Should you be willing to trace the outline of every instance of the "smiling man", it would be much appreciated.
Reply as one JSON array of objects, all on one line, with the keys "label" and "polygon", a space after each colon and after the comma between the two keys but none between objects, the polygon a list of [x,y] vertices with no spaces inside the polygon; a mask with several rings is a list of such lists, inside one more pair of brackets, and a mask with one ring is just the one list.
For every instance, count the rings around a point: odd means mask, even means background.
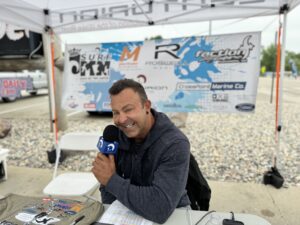
[{"label": "smiling man", "polygon": [[117,199],[130,209],[147,219],[151,220],[158,223],[164,223],[174,210],[175,208],[188,206],[190,202],[185,188],[187,180],[189,167],[190,147],[189,141],[186,137],[169,119],[165,114],[158,112],[151,108],[151,103],[148,99],[144,89],[141,84],[130,79],[124,79],[115,82],[109,90],[114,123],[119,129],[119,149],[116,156],[110,155],[108,157],[99,152],[93,164],[93,172],[95,176],[101,184],[100,189],[103,203],[109,204]]}]

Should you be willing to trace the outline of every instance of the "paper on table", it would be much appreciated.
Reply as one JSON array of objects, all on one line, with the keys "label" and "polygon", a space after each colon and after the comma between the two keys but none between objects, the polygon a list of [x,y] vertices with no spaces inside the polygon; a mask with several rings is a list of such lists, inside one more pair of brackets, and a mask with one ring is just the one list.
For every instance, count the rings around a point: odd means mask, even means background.
[{"label": "paper on table", "polygon": [[115,200],[104,213],[100,219],[99,218],[98,222],[118,225],[153,225],[153,222],[142,217],[138,215],[129,209],[120,202],[117,200]]}]

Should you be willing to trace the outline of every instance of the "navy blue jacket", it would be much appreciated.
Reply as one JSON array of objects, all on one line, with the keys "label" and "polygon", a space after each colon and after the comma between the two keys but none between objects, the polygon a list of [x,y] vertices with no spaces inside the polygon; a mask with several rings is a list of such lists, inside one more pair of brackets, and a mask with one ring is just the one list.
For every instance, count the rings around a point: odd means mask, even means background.
[{"label": "navy blue jacket", "polygon": [[158,223],[164,223],[176,208],[186,206],[190,204],[185,187],[187,182],[189,168],[190,146],[188,139],[169,119],[165,114],[157,112],[152,109],[151,112],[155,118],[155,122],[152,128],[142,144],[137,144],[132,140],[126,137],[124,133],[120,131],[119,138],[119,149],[116,158],[116,164],[117,172],[111,178],[106,186],[101,185],[100,189],[103,203],[111,204],[116,198],[127,207],[145,218]]}]

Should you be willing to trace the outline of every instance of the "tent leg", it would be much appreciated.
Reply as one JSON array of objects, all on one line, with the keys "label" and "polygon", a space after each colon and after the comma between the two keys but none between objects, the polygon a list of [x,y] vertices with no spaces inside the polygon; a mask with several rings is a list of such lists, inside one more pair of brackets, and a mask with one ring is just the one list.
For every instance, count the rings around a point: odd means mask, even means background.
[{"label": "tent leg", "polygon": [[[276,71],[273,71],[272,74],[271,89],[270,98],[270,102],[272,105],[273,97],[274,84],[276,73]],[[277,32],[275,32],[275,46],[277,46],[277,36],[278,36]],[[276,64],[276,59],[275,57],[274,64],[275,66]]]},{"label": "tent leg", "polygon": [[273,165],[280,169],[282,169],[283,163],[282,165],[282,160],[283,160],[280,156],[281,137],[282,123],[282,110],[283,106],[282,102],[283,86],[283,82],[285,70],[285,56],[286,38],[287,18],[287,11],[284,11],[283,20],[283,29],[282,40],[281,57],[281,61],[279,81],[279,93],[278,106],[279,104],[278,111],[278,125],[276,129],[277,140],[276,157],[275,155],[276,159]]},{"label": "tent leg", "polygon": [[282,121],[282,101],[283,83],[285,67],[285,53],[286,35],[287,13],[287,11],[284,11],[283,28],[282,42],[280,64],[280,73],[278,79],[279,79],[278,92],[278,98],[277,102],[278,106],[276,115],[276,131],[275,135],[276,143],[276,150],[273,159],[273,165],[270,170],[264,173],[263,179],[263,183],[266,184],[270,184],[277,188],[279,188],[283,186],[284,180],[283,176],[279,173],[278,168],[281,169],[283,168],[282,158],[280,152],[281,148],[281,142],[280,137],[281,139]]},{"label": "tent leg", "polygon": [[51,131],[55,134],[53,138],[55,147],[57,147],[58,140],[57,133],[56,108],[55,110],[55,88],[54,71],[53,52],[52,45],[51,30],[47,31],[49,32],[43,33],[44,52],[46,65],[46,70],[48,77],[49,102],[50,114]]}]

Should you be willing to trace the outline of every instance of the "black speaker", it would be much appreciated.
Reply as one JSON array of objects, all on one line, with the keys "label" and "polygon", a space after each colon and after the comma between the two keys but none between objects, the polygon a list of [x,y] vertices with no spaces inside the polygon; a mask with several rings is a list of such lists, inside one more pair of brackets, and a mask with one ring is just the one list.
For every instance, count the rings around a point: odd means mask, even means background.
[{"label": "black speaker", "polygon": [[[55,149],[54,145],[50,151],[47,151],[48,162],[51,164],[55,163],[56,159],[56,147]],[[59,161],[60,163],[64,161],[66,157],[63,151],[61,151]]]},{"label": "black speaker", "polygon": [[[34,32],[29,32],[29,37],[25,34],[25,30],[23,29],[18,29],[16,27],[12,28],[9,28],[10,32],[6,31],[5,33],[1,33],[0,36],[1,37],[0,42],[0,57],[3,58],[28,58],[29,56],[32,58],[39,58],[43,56],[43,54],[42,35]],[[11,25],[5,25],[8,27]]]}]

